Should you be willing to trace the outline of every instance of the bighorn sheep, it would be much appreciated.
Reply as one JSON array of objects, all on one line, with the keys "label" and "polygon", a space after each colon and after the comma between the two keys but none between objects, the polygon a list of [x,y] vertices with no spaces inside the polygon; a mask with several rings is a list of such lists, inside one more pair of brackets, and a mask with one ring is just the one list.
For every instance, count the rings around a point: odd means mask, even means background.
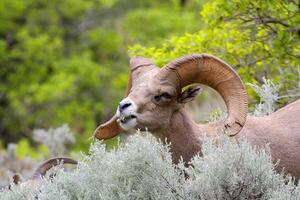
[{"label": "bighorn sheep", "polygon": [[[196,154],[200,152],[202,144],[201,137],[201,133],[206,133],[208,136],[215,137],[219,134],[225,133],[232,138],[239,139],[243,137],[252,145],[262,147],[266,144],[270,145],[271,154],[274,161],[281,160],[276,170],[281,171],[283,167],[287,173],[289,173],[299,179],[300,177],[300,99],[292,103],[272,114],[265,117],[257,117],[247,116],[248,99],[244,85],[236,72],[227,64],[223,61],[213,56],[205,54],[193,54],[176,59],[160,69],[149,59],[141,57],[135,57],[130,60],[131,70],[126,96],[119,104],[116,115],[108,122],[99,126],[94,132],[94,136],[99,139],[107,139],[115,136],[123,130],[135,128],[143,130],[147,129],[156,136],[171,143],[171,150],[173,162],[177,163],[181,156],[186,163]],[[225,102],[228,114],[227,118],[214,123],[202,124],[198,125],[188,116],[184,108],[185,103],[192,100],[201,91],[199,87],[195,86],[191,86],[182,92],[183,88],[194,83],[199,83],[207,85],[213,88],[221,95]]]},{"label": "bighorn sheep", "polygon": [[62,157],[56,157],[47,160],[38,166],[33,175],[31,179],[24,181],[22,181],[20,175],[18,174],[16,174],[12,177],[13,181],[14,184],[19,185],[22,187],[35,187],[39,186],[41,178],[45,175],[48,170],[55,166],[59,165],[60,163],[67,164],[75,164],[79,163],[77,161],[70,158]]}]

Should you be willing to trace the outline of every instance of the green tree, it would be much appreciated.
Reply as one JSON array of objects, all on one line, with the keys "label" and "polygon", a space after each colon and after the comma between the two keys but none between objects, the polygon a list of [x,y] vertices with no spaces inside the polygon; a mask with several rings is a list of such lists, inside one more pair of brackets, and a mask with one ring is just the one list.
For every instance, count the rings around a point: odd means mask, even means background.
[{"label": "green tree", "polygon": [[[162,3],[157,0],[148,0],[144,1],[134,0],[111,0],[82,0],[44,1],[32,0],[24,1],[18,0],[14,1],[4,0],[0,2],[0,136],[4,143],[15,142],[21,138],[31,136],[33,128],[44,128],[57,127],[64,123],[68,123],[77,138],[76,147],[80,149],[88,147],[90,138],[96,126],[114,113],[116,104],[122,97],[126,86],[128,65],[127,46],[139,42],[146,44],[158,43],[167,37],[197,30],[199,25],[197,21],[198,10],[188,4],[185,9],[180,9],[180,2],[176,0],[169,0]],[[151,27],[143,27],[147,23],[151,23]],[[190,21],[193,25],[188,25],[185,21]],[[176,9],[176,14],[171,13]]]},{"label": "green tree", "polygon": [[[133,55],[139,54],[153,58],[157,64],[162,65],[175,58],[183,55],[195,53],[207,53],[215,55],[221,58],[232,65],[236,69],[245,82],[256,83],[262,83],[264,76],[281,85],[280,93],[283,95],[287,93],[292,94],[299,95],[299,89],[296,88],[299,82],[300,40],[300,17],[299,2],[294,1],[276,0],[265,1],[253,0],[240,1],[238,0],[229,1],[221,0],[208,0],[203,3],[201,11],[201,19],[204,24],[202,29],[195,33],[190,33],[177,37],[173,37],[167,40],[160,45],[147,47],[140,45],[136,45],[130,48],[130,54]],[[249,94],[252,99],[256,97],[253,91],[249,90]],[[286,103],[286,99],[282,99],[282,103]]]},{"label": "green tree", "polygon": [[[18,140],[24,136],[31,136],[33,128],[44,128],[57,127],[67,122],[77,137],[77,148],[86,148],[90,141],[88,140],[97,124],[105,120],[115,112],[115,106],[122,97],[127,82],[128,62],[127,47],[131,46],[130,55],[143,55],[153,58],[160,66],[177,57],[192,53],[210,53],[222,58],[236,68],[244,81],[256,84],[262,83],[262,76],[281,84],[280,95],[300,93],[294,88],[298,82],[298,72],[300,55],[299,42],[299,5],[296,1],[273,0],[268,1],[248,0],[243,1],[207,0],[199,3],[194,0],[181,1],[175,0],[160,1],[156,0],[111,0],[86,0],[40,1],[36,0],[20,1],[1,0],[0,5],[0,136],[4,144]],[[251,99],[257,98],[253,91],[249,90]],[[282,104],[287,99],[281,99]]]}]

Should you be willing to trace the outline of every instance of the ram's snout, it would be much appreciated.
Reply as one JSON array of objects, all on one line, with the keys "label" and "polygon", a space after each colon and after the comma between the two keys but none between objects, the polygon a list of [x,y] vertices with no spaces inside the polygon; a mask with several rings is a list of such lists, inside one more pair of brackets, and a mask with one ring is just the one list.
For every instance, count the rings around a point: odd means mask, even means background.
[{"label": "ram's snout", "polygon": [[116,115],[118,119],[117,120],[120,125],[124,130],[128,130],[134,128],[137,124],[137,107],[135,103],[131,100],[127,98],[124,98],[120,103],[118,107]]}]

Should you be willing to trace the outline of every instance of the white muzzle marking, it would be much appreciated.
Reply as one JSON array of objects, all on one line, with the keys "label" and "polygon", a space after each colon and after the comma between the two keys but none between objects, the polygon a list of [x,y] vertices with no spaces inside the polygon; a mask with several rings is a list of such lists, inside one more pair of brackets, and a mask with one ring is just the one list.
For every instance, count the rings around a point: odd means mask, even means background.
[{"label": "white muzzle marking", "polygon": [[[129,130],[134,128],[137,124],[137,116],[136,111],[137,113],[137,107],[135,103],[131,100],[127,98],[124,98],[120,103],[120,105],[117,110],[116,115],[118,118],[118,122],[123,129],[125,130]],[[129,105],[124,108],[119,108],[123,105],[125,105],[125,104]]]}]

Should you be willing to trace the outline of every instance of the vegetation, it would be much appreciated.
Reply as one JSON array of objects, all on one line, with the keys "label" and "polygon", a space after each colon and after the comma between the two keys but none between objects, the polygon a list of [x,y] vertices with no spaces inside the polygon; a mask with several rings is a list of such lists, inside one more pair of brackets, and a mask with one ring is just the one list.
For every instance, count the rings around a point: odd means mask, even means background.
[{"label": "vegetation", "polygon": [[[130,55],[143,55],[154,59],[158,65],[163,65],[175,58],[188,54],[199,53],[207,53],[216,55],[226,61],[237,70],[243,81],[256,84],[263,83],[263,77],[273,80],[277,84],[281,83],[280,94],[299,97],[300,90],[299,86],[300,36],[300,17],[299,2],[282,0],[258,1],[247,0],[245,1],[234,0],[229,2],[225,0],[213,0],[211,1],[204,1],[200,10],[201,18],[203,24],[200,30],[194,33],[187,33],[183,36],[173,37],[165,41],[159,46],[151,46],[147,47],[137,44],[130,48]],[[259,98],[249,89],[250,99]],[[281,99],[280,103],[286,103],[289,99]]]},{"label": "vegetation", "polygon": [[73,172],[66,172],[59,168],[51,172],[56,174],[55,178],[49,174],[47,178],[43,179],[38,187],[13,186],[11,191],[7,189],[0,192],[0,199],[15,199],[49,199],[129,199],[200,199],[277,199],[300,199],[300,187],[295,186],[292,179],[275,173],[270,155],[265,151],[257,151],[244,141],[238,144],[232,142],[225,136],[221,137],[217,145],[210,139],[205,139],[202,157],[196,156],[191,162],[191,167],[185,167],[182,163],[177,166],[173,166],[171,155],[168,148],[154,138],[142,136],[138,134],[129,138],[126,144],[121,144],[117,150],[107,152],[103,143],[97,142],[91,146],[90,153],[78,166]]},{"label": "vegetation", "polygon": [[[42,128],[57,127],[64,123],[68,123],[78,139],[74,149],[87,149],[89,144],[88,140],[97,124],[111,116],[126,87],[128,58],[126,51],[130,45],[130,55],[145,55],[155,60],[157,64],[162,65],[176,57],[192,53],[209,53],[219,56],[236,68],[244,81],[255,84],[263,82],[262,76],[281,84],[280,91],[282,95],[299,95],[298,74],[300,49],[299,36],[300,25],[299,5],[293,1],[276,0],[268,1],[241,1],[208,0],[203,2],[170,0],[163,3],[159,1],[107,1],[103,0],[91,1],[76,0],[76,2],[67,0],[61,1],[15,1],[3,0],[0,4],[0,133],[3,144],[17,142],[20,138],[31,136],[33,128]],[[253,102],[257,97],[252,90],[248,91]],[[288,99],[282,98],[278,103],[286,103]]]},{"label": "vegetation", "polygon": [[[209,53],[221,58],[234,67],[247,85],[251,110],[256,115],[268,114],[287,103],[300,97],[300,2],[292,0],[270,0],[266,1],[254,0],[206,0],[202,1],[192,0],[109,0],[55,0],[49,1],[27,0],[1,0],[0,7],[0,163],[6,163],[6,157],[32,164],[31,169],[40,159],[61,154],[71,154],[64,145],[73,144],[71,152],[88,151],[93,131],[97,125],[110,117],[115,111],[115,107],[122,98],[125,90],[128,76],[128,61],[130,56],[141,55],[153,59],[158,66],[162,66],[173,59],[183,55],[195,53]],[[102,149],[93,151],[92,155],[86,158],[72,176],[79,172],[84,166],[94,163],[98,154],[121,159],[121,151],[130,148],[126,146],[109,153],[102,152],[104,144],[97,144],[91,147]],[[276,182],[263,183],[271,188],[268,198],[276,194],[275,188],[281,198],[285,191],[292,191],[293,185],[282,186],[282,179],[275,175]],[[182,179],[182,169],[171,169],[171,164],[166,160],[159,172],[169,172],[165,177],[190,184]],[[208,195],[207,192],[216,188],[203,188],[196,193],[192,188],[186,189],[179,183],[175,187],[185,194],[187,190],[193,195]],[[175,195],[161,176],[158,181],[165,186],[166,195]],[[211,116],[212,121],[224,116],[218,108]],[[162,151],[168,157],[167,151],[151,140],[155,151]],[[112,148],[118,142],[116,138],[105,142],[108,149]],[[120,195],[127,198],[128,190],[124,187],[121,193],[102,195]],[[269,165],[268,156],[258,154],[258,159],[262,158],[265,165]],[[0,169],[0,177],[4,176],[6,170],[11,167],[7,166]],[[62,173],[58,178],[56,184],[63,180],[67,176]],[[87,171],[82,177],[90,177],[94,171]],[[118,180],[125,185],[125,180],[120,175]],[[137,178],[126,185],[139,183]],[[116,170],[120,162],[111,163]],[[95,179],[103,178],[99,171]],[[85,186],[79,185],[80,190],[85,191]],[[106,168],[108,163],[103,163],[100,167]],[[206,178],[201,178],[199,183],[203,184]],[[268,173],[273,178],[270,165]],[[233,180],[232,184],[239,184],[238,180]],[[136,187],[142,196],[142,188]],[[75,181],[72,177],[64,181]],[[142,138],[135,138],[140,141],[146,143]],[[202,95],[202,102],[208,96]],[[59,127],[63,124],[68,124],[70,129],[66,126]],[[193,169],[185,169],[189,174]],[[158,189],[157,196],[163,191]],[[215,187],[212,183],[206,187]],[[108,176],[107,181],[114,181]],[[258,105],[259,97],[263,97]],[[46,180],[44,184],[52,184]],[[49,189],[56,187],[54,183]],[[128,143],[134,146],[134,141]],[[260,89],[257,85],[264,85]],[[142,151],[140,157],[145,156]],[[137,198],[136,194],[129,193]]]},{"label": "vegetation", "polygon": [[[34,148],[30,146],[28,140],[22,139],[16,144],[9,144],[6,150],[0,151],[0,188],[2,188],[9,185],[12,178],[14,174],[18,174],[24,179],[30,179],[33,175],[40,162],[49,159],[47,158],[59,157],[65,155],[67,150],[70,145],[75,142],[73,135],[67,125],[63,125],[63,126],[53,129],[46,130],[40,129],[34,131],[33,136],[33,140],[37,142],[38,146]],[[80,156],[77,154],[73,154],[72,157],[76,157],[78,160]]]},{"label": "vegetation", "polygon": [[68,123],[78,139],[74,149],[81,150],[88,149],[90,141],[86,138],[91,137],[93,131],[98,123],[105,120],[114,112],[115,106],[122,97],[127,82],[128,58],[126,53],[128,45],[137,43],[144,44],[156,44],[168,37],[198,30],[200,26],[198,8],[194,10],[187,8],[181,9],[177,1],[167,1],[163,4],[158,1],[108,1],[102,0],[90,1],[80,0],[72,1],[68,0],[60,1],[18,1],[3,0],[0,4],[0,130],[1,141],[6,145],[11,142],[17,142],[20,138],[31,136],[33,128],[44,128],[57,127],[64,123]]}]

